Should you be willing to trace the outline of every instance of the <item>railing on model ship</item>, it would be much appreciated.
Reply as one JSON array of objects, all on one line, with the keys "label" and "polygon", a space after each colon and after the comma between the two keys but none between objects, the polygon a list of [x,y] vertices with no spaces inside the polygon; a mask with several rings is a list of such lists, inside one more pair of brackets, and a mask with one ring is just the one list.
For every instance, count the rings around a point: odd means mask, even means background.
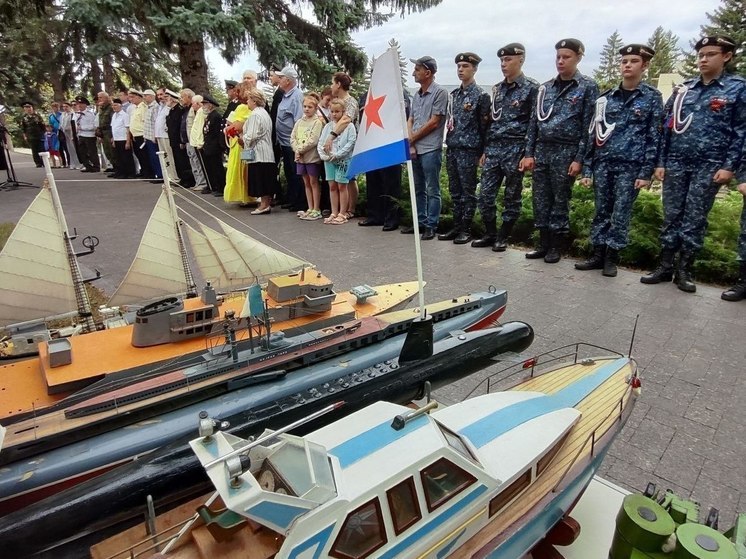
[{"label": "railing on model ship", "polygon": [[[542,353],[513,364],[485,378],[470,391],[463,399],[465,400],[471,397],[486,384],[486,394],[491,393],[492,385],[497,382],[501,383],[519,374],[529,370],[528,378],[531,378],[551,372],[554,369],[543,369],[544,366],[557,362],[563,365],[567,364],[567,358],[573,358],[573,364],[582,363],[583,359],[579,360],[580,348],[591,348],[608,352],[614,356],[623,357],[622,353],[600,346],[584,342],[577,342]],[[594,360],[605,359],[611,356],[607,356],[588,358]],[[538,366],[542,366],[542,370],[537,372]],[[554,355],[558,352],[564,352],[560,355]],[[515,371],[505,374],[514,369]]]}]

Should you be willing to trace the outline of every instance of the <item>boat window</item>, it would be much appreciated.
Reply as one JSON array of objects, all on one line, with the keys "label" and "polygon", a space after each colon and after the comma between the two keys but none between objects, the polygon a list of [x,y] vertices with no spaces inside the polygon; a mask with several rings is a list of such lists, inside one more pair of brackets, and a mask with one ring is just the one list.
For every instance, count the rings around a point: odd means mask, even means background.
[{"label": "boat window", "polygon": [[411,476],[394,487],[387,492],[387,497],[395,533],[399,535],[408,528],[421,519],[421,513],[417,499],[414,480]]},{"label": "boat window", "polygon": [[474,462],[477,462],[476,457],[472,454],[459,435],[458,435],[439,423],[436,422],[450,447],[466,458]]},{"label": "boat window", "polygon": [[204,311],[197,311],[196,314],[196,320],[198,321],[203,321]]},{"label": "boat window", "polygon": [[491,517],[502,509],[518,495],[530,485],[531,479],[531,468],[529,468],[495,497],[490,501],[489,510],[489,516]]},{"label": "boat window", "polygon": [[350,513],[347,517],[330,551],[330,556],[342,559],[362,559],[369,556],[376,550],[383,546],[387,541],[379,500],[375,498]]},{"label": "boat window", "polygon": [[537,464],[537,469],[536,476],[540,475],[548,466],[564,444],[569,434],[570,433],[566,433],[542,458],[540,458]]},{"label": "boat window", "polygon": [[213,315],[213,309],[209,309],[205,310],[205,319],[212,319]]},{"label": "boat window", "polygon": [[442,505],[476,481],[475,477],[445,458],[442,458],[421,471],[422,482],[429,511],[431,512]]},{"label": "boat window", "polygon": [[186,323],[193,323],[194,321],[194,313],[187,313],[186,318]]}]

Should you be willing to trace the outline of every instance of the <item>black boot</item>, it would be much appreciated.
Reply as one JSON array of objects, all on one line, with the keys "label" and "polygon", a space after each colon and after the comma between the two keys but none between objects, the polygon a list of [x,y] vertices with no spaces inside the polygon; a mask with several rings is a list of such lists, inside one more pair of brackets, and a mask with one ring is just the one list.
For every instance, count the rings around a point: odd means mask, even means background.
[{"label": "black boot", "polygon": [[453,228],[446,232],[437,235],[438,240],[445,241],[453,241],[461,232],[459,226],[454,226]]},{"label": "black boot", "polygon": [[693,280],[693,266],[695,254],[691,252],[680,252],[675,281],[679,289],[685,292],[692,293],[696,292],[696,286]]},{"label": "black boot", "polygon": [[606,251],[605,258],[603,264],[603,268],[602,275],[606,277],[617,277],[617,266],[619,259],[619,254],[618,250],[608,247]]},{"label": "black boot", "polygon": [[556,263],[560,261],[561,257],[561,249],[563,244],[564,236],[562,233],[554,232],[550,232],[550,240],[549,249],[543,260],[547,263]]},{"label": "black boot", "polygon": [[485,222],[485,231],[484,235],[480,238],[472,241],[471,246],[476,248],[487,247],[491,247],[495,241],[497,236],[496,224],[494,220]]},{"label": "black boot", "polygon": [[728,301],[738,301],[746,299],[746,262],[740,262],[740,274],[736,284],[721,294],[721,299]]},{"label": "black boot", "polygon": [[601,245],[595,245],[592,253],[590,257],[584,261],[575,264],[574,266],[576,270],[584,271],[600,269],[604,268],[605,257],[606,253],[606,244]]},{"label": "black boot", "polygon": [[466,244],[472,241],[471,228],[471,221],[467,224],[463,224],[459,233],[453,240],[453,244],[461,245]]},{"label": "black boot", "polygon": [[540,259],[545,257],[549,249],[550,238],[550,234],[549,230],[545,229],[539,229],[540,237],[539,245],[536,249],[525,254],[526,259]]},{"label": "black boot", "polygon": [[648,284],[657,284],[663,282],[670,282],[673,278],[673,265],[676,252],[670,249],[662,249],[660,257],[660,262],[657,268],[649,274],[640,278],[641,283]]},{"label": "black boot", "polygon": [[492,250],[496,252],[502,252],[506,250],[508,245],[507,241],[511,233],[515,222],[509,222],[503,221],[499,232],[495,241],[493,245]]}]

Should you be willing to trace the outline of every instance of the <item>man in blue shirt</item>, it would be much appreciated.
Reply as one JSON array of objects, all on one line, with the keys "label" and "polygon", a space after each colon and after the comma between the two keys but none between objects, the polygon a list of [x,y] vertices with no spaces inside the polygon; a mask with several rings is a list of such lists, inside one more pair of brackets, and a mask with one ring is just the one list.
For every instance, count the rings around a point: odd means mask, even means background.
[{"label": "man in blue shirt", "polygon": [[594,249],[590,258],[574,265],[577,270],[602,269],[605,277],[617,276],[618,253],[627,245],[632,208],[640,189],[649,186],[656,164],[662,128],[663,103],[661,93],[651,86],[642,82],[643,75],[655,53],[649,46],[631,43],[620,50],[622,83],[603,93],[596,102],[595,118],[591,126],[587,152],[584,163],[582,185],[589,187],[592,179],[595,192],[595,214],[591,227],[591,239]]},{"label": "man in blue shirt", "polygon": [[298,73],[292,67],[286,66],[281,71],[276,73],[279,89],[284,92],[278,107],[275,125],[276,138],[282,152],[283,166],[287,184],[287,192],[286,201],[289,205],[289,211],[297,211],[305,208],[305,191],[300,178],[296,173],[295,153],[291,146],[290,138],[294,125],[303,115],[303,94],[297,86]]},{"label": "man in blue shirt", "polygon": [[[422,240],[434,239],[440,216],[441,202],[439,178],[442,160],[442,148],[448,103],[448,91],[434,81],[437,65],[436,60],[428,55],[417,59],[410,59],[416,65],[413,74],[415,82],[420,84],[420,88],[414,95],[411,114],[408,120],[409,142],[412,161],[417,207],[417,216]],[[400,232],[413,234],[413,227],[404,227]]]},{"label": "man in blue shirt", "polygon": [[[720,35],[704,37],[695,44],[701,76],[686,81],[676,90],[666,104],[662,146],[655,174],[663,183],[664,222],[660,238],[662,249],[658,268],[649,275],[641,277],[641,283],[652,284],[674,280],[680,290],[687,292],[696,292],[692,269],[696,254],[703,245],[708,216],[719,188],[731,180],[741,158],[746,137],[746,79],[725,73],[725,66],[732,59],[736,44],[732,38]],[[679,260],[674,274],[674,259],[678,252]]]},{"label": "man in blue shirt", "polygon": [[562,40],[555,44],[557,77],[542,84],[537,92],[537,105],[529,125],[525,157],[519,165],[520,171],[533,170],[532,196],[535,226],[540,232],[540,243],[537,249],[526,254],[526,258],[533,259],[543,258],[546,263],[559,263],[564,238],[569,231],[569,203],[575,178],[581,172],[588,141],[588,127],[593,116],[595,103],[599,93],[596,82],[576,70],[584,54],[584,47],[581,41],[571,38]]}]

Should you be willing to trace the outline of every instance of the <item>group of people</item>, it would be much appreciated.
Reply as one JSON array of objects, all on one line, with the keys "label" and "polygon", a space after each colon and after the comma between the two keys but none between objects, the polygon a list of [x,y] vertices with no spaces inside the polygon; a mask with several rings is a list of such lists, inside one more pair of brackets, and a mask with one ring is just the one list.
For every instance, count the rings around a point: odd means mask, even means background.
[{"label": "group of people", "polygon": [[[540,236],[537,248],[525,254],[527,259],[542,259],[548,263],[558,263],[569,228],[569,206],[574,182],[595,189],[595,215],[591,226],[592,255],[574,266],[579,270],[601,270],[604,276],[616,277],[619,252],[627,245],[632,208],[640,189],[648,187],[654,177],[663,182],[664,223],[660,239],[662,247],[659,266],[640,281],[649,284],[674,281],[681,291],[696,292],[693,276],[694,258],[703,245],[709,211],[721,186],[737,178],[739,191],[746,196],[746,80],[724,71],[734,55],[736,41],[726,36],[701,37],[696,46],[700,75],[679,86],[664,106],[660,91],[642,81],[655,51],[647,45],[629,44],[620,49],[622,82],[602,93],[593,80],[577,71],[585,51],[582,41],[570,38],[555,43],[557,76],[541,84],[521,72],[527,51],[521,43],[511,43],[497,51],[504,79],[486,93],[474,81],[481,58],[473,52],[461,53],[454,58],[461,86],[449,93],[434,81],[438,62],[428,56],[415,60],[414,80],[421,86],[413,97],[409,133],[418,203],[418,219],[423,239],[434,239],[440,212],[439,177],[442,151],[440,141],[445,132],[447,174],[453,205],[453,228],[437,236],[440,240],[503,251],[520,214],[524,173],[531,170],[534,224]],[[746,209],[743,210],[738,248],[739,282],[721,296],[728,301],[746,299]],[[476,240],[471,237],[472,220],[478,207],[486,233]],[[495,199],[504,183],[504,205],[501,224],[497,227]],[[477,196],[478,166],[482,167],[479,192]]]},{"label": "group of people", "polygon": [[[414,60],[413,78],[419,87],[410,100],[405,91],[410,152],[417,203],[417,218],[422,240],[435,239],[441,211],[440,178],[444,138],[449,187],[453,203],[453,228],[436,235],[439,240],[504,251],[520,213],[524,173],[532,172],[533,215],[540,242],[525,258],[558,263],[569,228],[569,205],[574,181],[595,189],[595,214],[591,229],[592,255],[574,266],[579,270],[602,270],[603,276],[616,277],[619,253],[627,244],[632,208],[640,189],[647,187],[654,177],[663,182],[664,220],[659,267],[640,281],[649,285],[674,280],[679,289],[694,293],[693,262],[703,244],[708,215],[720,186],[737,177],[740,192],[746,195],[746,79],[725,72],[737,46],[729,36],[707,36],[696,43],[700,75],[679,86],[665,105],[660,92],[642,81],[655,53],[648,45],[630,44],[620,49],[622,82],[602,93],[593,80],[577,71],[586,49],[581,41],[569,37],[555,44],[557,76],[541,84],[522,73],[527,49],[520,43],[510,43],[497,51],[504,79],[485,92],[474,80],[482,58],[472,52],[462,52],[454,58],[460,86],[449,93],[435,81],[438,62],[428,55]],[[225,81],[229,102],[223,113],[211,95],[196,95],[190,90],[129,90],[112,99],[104,92],[97,94],[98,114],[91,112],[86,97],[76,97],[74,114],[66,102],[48,123],[32,121],[33,108],[25,104],[24,135],[40,149],[51,126],[67,146],[70,161],[74,151],[86,171],[99,171],[98,158],[94,160],[96,137],[100,137],[117,178],[135,177],[134,154],[142,177],[161,180],[162,172],[156,151],[167,152],[169,179],[242,205],[257,205],[251,214],[268,214],[276,202],[304,219],[342,225],[355,215],[358,191],[355,179],[346,177],[360,115],[367,95],[358,102],[350,93],[351,79],[344,71],[333,74],[331,85],[318,94],[301,92],[295,68],[272,66],[268,76],[275,89],[269,112],[254,71],[245,71],[242,82]],[[400,164],[367,173],[368,216],[357,225],[399,229]],[[724,300],[746,299],[746,213],[744,209],[738,252],[740,267],[738,284],[723,294]],[[472,239],[472,221],[478,208],[485,226],[484,236]],[[504,207],[498,229],[495,198],[504,183]],[[283,168],[288,188],[283,193],[279,187],[278,166]],[[414,233],[414,227],[402,227],[401,233]]]}]

